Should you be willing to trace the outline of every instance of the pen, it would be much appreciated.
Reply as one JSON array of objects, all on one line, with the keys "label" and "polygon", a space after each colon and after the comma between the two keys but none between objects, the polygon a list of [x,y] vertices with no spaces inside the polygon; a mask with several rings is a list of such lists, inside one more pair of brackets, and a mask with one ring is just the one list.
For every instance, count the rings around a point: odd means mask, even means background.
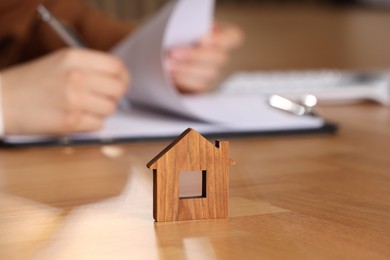
[{"label": "pen", "polygon": [[68,45],[74,47],[86,47],[86,46],[77,35],[57,19],[44,5],[40,4],[37,8],[37,11],[41,19],[45,22],[49,24],[49,25],[62,40]]},{"label": "pen", "polygon": [[[75,47],[86,47],[86,46],[83,42],[77,35],[74,31],[70,30],[70,28],[66,26],[57,19],[44,5],[40,4],[37,8],[37,12],[38,12],[40,18],[50,26],[54,31],[68,46]],[[70,138],[65,136],[60,138],[59,137],[58,142],[62,145],[67,145],[71,144]]]}]

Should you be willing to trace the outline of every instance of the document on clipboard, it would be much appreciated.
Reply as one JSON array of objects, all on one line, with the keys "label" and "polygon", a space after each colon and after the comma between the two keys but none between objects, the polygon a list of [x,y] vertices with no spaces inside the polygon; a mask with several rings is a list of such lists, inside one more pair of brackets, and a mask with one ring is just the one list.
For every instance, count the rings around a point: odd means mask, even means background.
[{"label": "document on clipboard", "polygon": [[118,112],[107,119],[102,130],[91,133],[77,134],[59,138],[48,136],[8,136],[3,139],[3,144],[13,146],[63,144],[94,143],[169,138],[174,137],[190,127],[207,136],[216,136],[265,134],[331,132],[335,130],[334,126],[327,123],[320,117],[312,115],[296,116],[271,107],[266,101],[266,97],[223,95],[215,93],[196,95],[183,95],[177,92],[164,67],[164,53],[172,47],[193,44],[210,30],[213,20],[214,0],[181,0],[170,2],[154,17],[131,36],[125,39],[112,49],[112,53],[124,60],[132,75],[132,84],[125,96],[120,102]]}]

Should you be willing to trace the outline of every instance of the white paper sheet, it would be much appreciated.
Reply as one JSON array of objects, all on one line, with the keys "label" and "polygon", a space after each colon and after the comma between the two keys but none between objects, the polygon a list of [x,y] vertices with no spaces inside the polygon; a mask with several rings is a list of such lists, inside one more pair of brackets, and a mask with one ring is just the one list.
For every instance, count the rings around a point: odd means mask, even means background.
[{"label": "white paper sheet", "polygon": [[[249,111],[252,107],[247,107],[249,114],[246,118],[237,118],[237,122],[233,123],[212,124],[199,122],[146,111],[138,110],[134,110],[130,112],[120,112],[109,118],[106,122],[104,129],[93,133],[74,135],[66,141],[89,140],[96,140],[109,141],[117,139],[136,139],[177,136],[189,127],[193,128],[203,134],[207,134],[218,133],[222,134],[227,133],[241,133],[277,131],[285,131],[303,129],[317,129],[323,126],[323,120],[317,117],[305,116],[299,117],[286,113],[281,112],[268,106],[265,102],[256,105],[256,111]],[[24,136],[25,137],[15,136],[11,136],[6,138],[6,142],[15,144],[22,143],[27,143],[42,142],[48,139],[48,137]],[[249,97],[245,101],[251,102]]]},{"label": "white paper sheet", "polygon": [[167,50],[175,46],[195,44],[198,39],[204,35],[210,30],[214,4],[214,0],[183,0],[169,2],[156,16],[132,36],[130,36],[113,49],[113,53],[122,58],[132,74],[132,83],[125,98],[134,105],[147,106],[192,118],[203,119],[202,115],[198,115],[192,111],[188,109],[182,101],[180,95],[174,87],[164,68],[164,55]]},{"label": "white paper sheet", "polygon": [[[119,139],[139,139],[171,137],[177,136],[190,127],[196,130],[202,134],[225,133],[238,133],[242,134],[256,132],[264,132],[319,129],[325,124],[320,117],[304,116],[298,117],[294,115],[279,111],[267,105],[264,99],[249,97],[236,97],[230,96],[231,106],[224,113],[229,113],[233,120],[229,123],[215,123],[213,124],[180,118],[167,115],[140,110],[133,110],[126,112],[119,112],[109,118],[105,123],[104,128],[100,131],[92,133],[73,135],[66,139],[62,139],[61,142],[67,142],[97,140],[108,142]],[[8,136],[5,140],[8,144],[41,143],[51,139],[46,136]],[[214,108],[208,106],[215,97],[205,97],[190,101],[194,105],[200,105],[205,112],[209,111]],[[236,104],[240,104],[243,110],[236,110]],[[205,100],[205,106],[202,105]],[[218,104],[218,96],[216,101]]]}]

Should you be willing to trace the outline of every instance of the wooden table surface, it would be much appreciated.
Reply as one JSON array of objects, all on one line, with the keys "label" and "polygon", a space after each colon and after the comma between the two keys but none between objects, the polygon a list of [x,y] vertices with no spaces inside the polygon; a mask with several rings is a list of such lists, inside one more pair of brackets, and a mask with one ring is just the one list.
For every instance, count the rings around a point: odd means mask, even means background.
[{"label": "wooden table surface", "polygon": [[228,219],[166,223],[154,223],[152,216],[152,177],[144,165],[165,146],[167,142],[147,142],[110,146],[98,146],[67,148],[33,148],[0,151],[0,259],[15,259],[35,257],[39,259],[255,259],[263,258],[295,259],[389,259],[390,252],[390,109],[373,104],[323,108],[321,113],[341,125],[337,135],[234,138],[230,140],[232,157],[237,162],[230,172],[230,206]]},{"label": "wooden table surface", "polygon": [[272,137],[247,137],[230,139],[231,158],[236,159],[236,165],[230,168],[230,188],[229,219],[165,223],[154,223],[152,216],[152,176],[145,164],[167,145],[168,141],[141,142],[109,146],[91,146],[67,148],[33,148],[0,150],[0,259],[390,259],[390,108],[367,103],[347,106],[320,107],[320,114],[340,125],[337,135],[315,135]]}]

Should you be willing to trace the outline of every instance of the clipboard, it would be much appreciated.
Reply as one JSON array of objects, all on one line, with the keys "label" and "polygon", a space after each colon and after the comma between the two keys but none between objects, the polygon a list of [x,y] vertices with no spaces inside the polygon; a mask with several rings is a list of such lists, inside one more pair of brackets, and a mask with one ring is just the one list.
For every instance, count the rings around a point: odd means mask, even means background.
[{"label": "clipboard", "polygon": [[[92,138],[88,139],[75,139],[64,137],[47,137],[34,140],[26,140],[22,142],[15,142],[7,140],[0,140],[0,147],[7,148],[17,148],[40,147],[54,147],[52,146],[61,147],[75,146],[92,145],[100,145],[119,144],[139,142],[146,142],[172,140],[179,135],[167,135],[165,136],[152,136],[154,137],[136,136],[120,137],[105,139]],[[283,129],[277,130],[265,130],[242,132],[234,132],[234,131],[207,133],[200,133],[205,137],[211,139],[245,138],[246,137],[260,137],[258,138],[267,137],[312,135],[325,134],[331,135],[336,133],[338,129],[338,125],[331,122],[326,122],[321,127],[317,128],[290,129],[288,130]]]},{"label": "clipboard", "polygon": [[0,144],[3,147],[20,147],[43,146],[65,146],[122,143],[146,141],[166,140],[170,140],[177,137],[181,132],[190,127],[196,130],[206,137],[211,138],[225,139],[235,137],[255,137],[308,135],[321,134],[335,134],[338,128],[337,124],[327,121],[316,115],[296,116],[285,112],[270,108],[270,111],[265,112],[268,118],[276,119],[271,121],[259,121],[258,124],[247,126],[241,126],[225,124],[215,124],[208,122],[202,122],[165,113],[156,113],[155,111],[135,110],[129,113],[118,113],[108,119],[104,128],[99,132],[84,134],[79,134],[61,137],[39,136],[9,136],[2,140]]}]

